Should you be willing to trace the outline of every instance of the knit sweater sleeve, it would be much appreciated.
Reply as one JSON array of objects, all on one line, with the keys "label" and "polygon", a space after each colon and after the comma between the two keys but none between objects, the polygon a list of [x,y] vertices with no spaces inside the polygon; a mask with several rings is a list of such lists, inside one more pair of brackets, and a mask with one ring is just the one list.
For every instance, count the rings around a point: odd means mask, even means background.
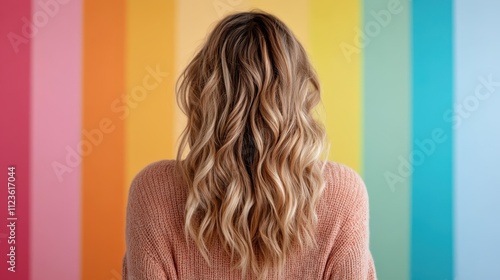
[{"label": "knit sweater sleeve", "polygon": [[327,279],[336,280],[376,280],[377,278],[373,259],[369,247],[369,218],[368,195],[364,182],[355,171],[343,165],[341,174],[342,188],[345,213],[342,213],[343,218],[341,227],[328,260],[327,267]]},{"label": "knit sweater sleeve", "polygon": [[126,228],[125,232],[126,240],[126,250],[122,260],[122,275],[123,279],[134,280],[143,280],[177,279],[174,262],[171,254],[169,245],[164,236],[161,218],[157,206],[156,200],[159,195],[155,192],[154,181],[154,169],[150,166],[141,171],[134,179],[129,190],[126,214]]}]

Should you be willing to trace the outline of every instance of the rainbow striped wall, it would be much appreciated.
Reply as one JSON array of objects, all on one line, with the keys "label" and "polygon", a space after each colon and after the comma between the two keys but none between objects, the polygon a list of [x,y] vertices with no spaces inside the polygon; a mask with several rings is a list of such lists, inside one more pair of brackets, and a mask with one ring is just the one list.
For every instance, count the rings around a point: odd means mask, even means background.
[{"label": "rainbow striped wall", "polygon": [[[323,99],[321,116],[325,121],[331,144],[330,159],[350,165],[363,175],[370,195],[371,247],[380,279],[500,279],[500,202],[500,178],[497,161],[500,155],[500,39],[498,35],[500,2],[493,0],[466,1],[462,0],[368,0],[362,1],[292,0],[148,0],[4,0],[0,13],[0,78],[2,101],[0,105],[0,164],[4,189],[0,191],[0,252],[1,258],[0,279],[121,279],[121,263],[124,251],[125,208],[129,185],[134,175],[149,162],[175,156],[176,140],[185,122],[175,103],[174,81],[214,23],[227,13],[258,8],[276,14],[288,24],[305,46],[321,78]],[[15,218],[15,231],[8,227],[7,190],[9,165],[15,167],[15,213],[8,218]]]}]

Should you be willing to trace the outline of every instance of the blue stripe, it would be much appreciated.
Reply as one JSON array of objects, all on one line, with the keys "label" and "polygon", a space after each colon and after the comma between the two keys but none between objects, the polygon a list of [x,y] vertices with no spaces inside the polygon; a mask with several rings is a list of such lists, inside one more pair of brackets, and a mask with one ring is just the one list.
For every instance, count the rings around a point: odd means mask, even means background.
[{"label": "blue stripe", "polygon": [[413,123],[412,134],[412,156],[413,174],[411,184],[412,193],[411,222],[411,279],[421,280],[444,279],[453,280],[453,224],[452,220],[453,208],[452,144],[453,140],[452,124],[442,116],[452,107],[453,99],[453,78],[452,15],[452,0],[421,0],[423,1],[412,1],[412,118]]},{"label": "blue stripe", "polygon": [[451,120],[455,125],[455,153],[456,157],[455,172],[455,209],[456,258],[455,269],[458,279],[500,279],[500,271],[498,266],[500,262],[500,173],[498,167],[498,159],[500,159],[500,93],[500,39],[498,35],[500,2],[496,0],[481,0],[475,1],[457,0],[455,6],[455,43],[456,49],[455,110]]}]

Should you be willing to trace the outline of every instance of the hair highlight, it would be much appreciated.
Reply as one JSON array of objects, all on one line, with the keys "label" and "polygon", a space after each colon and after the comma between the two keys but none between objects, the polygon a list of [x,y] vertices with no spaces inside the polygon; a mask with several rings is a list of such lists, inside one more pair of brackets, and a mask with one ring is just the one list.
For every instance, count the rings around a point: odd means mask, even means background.
[{"label": "hair highlight", "polygon": [[[285,24],[274,16],[261,12],[246,12],[228,16],[217,24],[202,47],[184,71],[178,81],[177,100],[180,107],[187,117],[187,124],[181,135],[177,158],[178,166],[188,186],[188,195],[185,207],[185,234],[194,240],[205,260],[210,263],[209,256],[210,247],[217,239],[235,262],[234,267],[241,268],[244,277],[248,272],[260,279],[266,277],[271,270],[279,276],[288,257],[297,250],[316,245],[315,230],[317,219],[315,208],[324,188],[323,173],[325,161],[320,160],[326,149],[326,134],[323,125],[313,117],[313,110],[320,101],[320,86],[317,76],[308,59],[305,50]],[[185,149],[190,149],[185,158],[181,160]]]}]

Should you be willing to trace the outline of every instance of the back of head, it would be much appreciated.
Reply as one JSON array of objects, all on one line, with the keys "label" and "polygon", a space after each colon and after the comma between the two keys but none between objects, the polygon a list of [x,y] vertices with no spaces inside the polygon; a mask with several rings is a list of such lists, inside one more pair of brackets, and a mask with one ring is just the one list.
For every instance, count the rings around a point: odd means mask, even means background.
[{"label": "back of head", "polygon": [[[280,273],[287,257],[296,250],[315,244],[314,228],[317,221],[315,208],[324,186],[322,171],[324,166],[319,158],[324,150],[325,134],[323,126],[313,118],[312,111],[320,101],[319,85],[317,77],[307,58],[306,52],[290,30],[277,17],[261,12],[246,12],[228,16],[217,24],[202,47],[180,77],[177,95],[179,105],[187,117],[187,125],[181,137],[177,161],[189,188],[185,211],[186,217],[185,226],[186,234],[194,240],[205,259],[209,261],[208,251],[214,240],[220,240],[225,249],[235,258],[237,267],[256,276],[262,277],[272,269]],[[190,148],[187,156],[181,161],[185,148]]]}]

